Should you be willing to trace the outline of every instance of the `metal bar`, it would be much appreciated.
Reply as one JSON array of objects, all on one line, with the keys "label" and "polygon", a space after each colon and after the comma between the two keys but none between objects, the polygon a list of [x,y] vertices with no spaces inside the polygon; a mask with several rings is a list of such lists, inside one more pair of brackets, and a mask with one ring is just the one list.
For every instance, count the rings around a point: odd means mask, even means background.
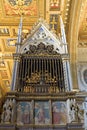
[{"label": "metal bar", "polygon": [[34,65],[33,63],[34,70],[34,74],[36,69],[35,70],[36,67],[35,60],[34,58]]},{"label": "metal bar", "polygon": [[42,77],[44,75],[43,72],[43,59],[41,60],[42,62]]},{"label": "metal bar", "polygon": [[29,77],[30,69],[29,71],[30,67],[30,59],[28,57],[28,74],[27,75],[29,79]]},{"label": "metal bar", "polygon": [[24,81],[24,64],[25,60],[26,59],[22,58],[22,86],[21,91],[23,89]]},{"label": "metal bar", "polygon": [[54,76],[54,69],[55,71],[54,64],[54,59],[52,59],[52,63],[53,69],[52,68],[53,72],[53,78]]},{"label": "metal bar", "polygon": [[[32,58],[31,60],[31,75],[32,75]],[[31,76],[30,76],[30,77],[31,77]]]}]

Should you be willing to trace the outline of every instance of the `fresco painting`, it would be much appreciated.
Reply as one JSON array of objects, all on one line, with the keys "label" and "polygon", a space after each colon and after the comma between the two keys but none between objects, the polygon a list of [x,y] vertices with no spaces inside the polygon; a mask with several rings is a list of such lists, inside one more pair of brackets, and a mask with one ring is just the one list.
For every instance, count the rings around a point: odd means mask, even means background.
[{"label": "fresco painting", "polygon": [[[35,101],[34,103],[34,107],[33,112],[31,115],[31,108],[33,108],[33,106],[31,106],[31,102],[19,102],[17,105],[17,124],[21,125],[26,124],[30,124],[34,123],[32,121],[31,122],[32,116],[34,120],[33,120],[36,125],[40,124],[38,125],[46,124],[44,125],[48,125],[51,124],[51,118],[52,120],[52,124],[65,124],[67,123],[67,113],[66,102],[62,101],[64,102],[54,101],[53,100],[52,105],[48,102],[50,101]],[[51,111],[52,109],[52,113]],[[52,115],[52,119],[51,117]],[[33,114],[33,117],[32,115]]]},{"label": "fresco painting", "polygon": [[29,102],[19,102],[17,106],[17,124],[21,125],[24,124],[30,124],[30,115],[31,103]]},{"label": "fresco painting", "polygon": [[28,0],[23,1],[17,0],[19,1],[11,0],[3,0],[5,12],[5,14],[9,16],[14,16],[12,15],[16,16],[19,15],[23,15],[27,16],[25,15],[32,16],[37,16],[37,11],[38,13],[37,9],[38,11],[37,6],[38,8],[37,4],[37,0],[32,0],[26,1]]},{"label": "fresco painting", "polygon": [[50,114],[49,110],[50,110],[49,102],[48,101],[44,102],[46,101],[36,101],[35,104],[35,124],[40,124],[38,125],[43,124],[50,124]]},{"label": "fresco painting", "polygon": [[52,103],[52,120],[53,124],[65,124],[67,121],[67,114],[66,103],[64,102],[60,102],[56,101]]}]

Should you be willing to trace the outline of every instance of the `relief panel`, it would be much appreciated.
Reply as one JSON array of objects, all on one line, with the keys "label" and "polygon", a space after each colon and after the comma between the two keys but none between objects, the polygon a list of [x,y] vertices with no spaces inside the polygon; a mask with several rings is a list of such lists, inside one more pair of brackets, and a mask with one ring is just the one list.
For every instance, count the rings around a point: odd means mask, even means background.
[{"label": "relief panel", "polygon": [[82,63],[78,63],[77,68],[78,82],[79,89],[82,91],[87,91],[87,63],[85,62],[80,62]]}]

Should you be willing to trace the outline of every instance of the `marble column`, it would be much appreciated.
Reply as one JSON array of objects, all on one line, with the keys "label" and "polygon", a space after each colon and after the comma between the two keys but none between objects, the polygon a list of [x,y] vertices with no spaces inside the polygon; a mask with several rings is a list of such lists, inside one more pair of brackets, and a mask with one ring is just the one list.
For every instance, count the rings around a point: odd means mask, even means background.
[{"label": "marble column", "polygon": [[65,90],[68,91],[72,91],[72,81],[70,69],[70,66],[68,57],[62,57],[63,63],[64,76],[65,86]]}]

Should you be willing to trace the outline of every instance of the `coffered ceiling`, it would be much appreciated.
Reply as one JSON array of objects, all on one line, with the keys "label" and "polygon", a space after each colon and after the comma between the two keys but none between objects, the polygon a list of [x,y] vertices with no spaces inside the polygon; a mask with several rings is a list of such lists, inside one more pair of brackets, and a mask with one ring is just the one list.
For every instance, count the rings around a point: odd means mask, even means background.
[{"label": "coffered ceiling", "polygon": [[87,40],[87,0],[83,0],[82,2],[81,9],[80,18],[79,21],[80,19],[79,30],[79,40]]},{"label": "coffered ceiling", "polygon": [[[78,36],[77,40],[82,41],[87,41],[87,0],[78,0],[78,5],[76,2],[77,0],[0,0],[0,84],[1,92],[0,94],[3,94],[10,90],[11,79],[12,75],[13,61],[13,57],[12,55],[15,51],[15,45],[17,37],[18,27],[21,15],[22,15],[23,19],[23,30],[22,30],[24,38],[28,33],[29,33],[34,23],[41,17],[43,17],[47,22],[50,26],[51,30],[52,29],[58,36],[60,32],[59,17],[58,18],[59,14],[62,16],[64,22],[67,39],[69,46],[69,50],[71,55],[72,55],[72,51],[70,51],[70,46],[72,46],[72,43],[70,35],[73,37],[73,33],[71,33],[72,28],[73,28],[73,32],[75,31],[74,28],[76,24],[76,19],[78,22],[78,27],[76,28]],[[12,39],[10,43],[9,42],[9,38]],[[77,11],[76,14],[75,16],[75,11]],[[74,17],[74,20],[71,19]]]}]

